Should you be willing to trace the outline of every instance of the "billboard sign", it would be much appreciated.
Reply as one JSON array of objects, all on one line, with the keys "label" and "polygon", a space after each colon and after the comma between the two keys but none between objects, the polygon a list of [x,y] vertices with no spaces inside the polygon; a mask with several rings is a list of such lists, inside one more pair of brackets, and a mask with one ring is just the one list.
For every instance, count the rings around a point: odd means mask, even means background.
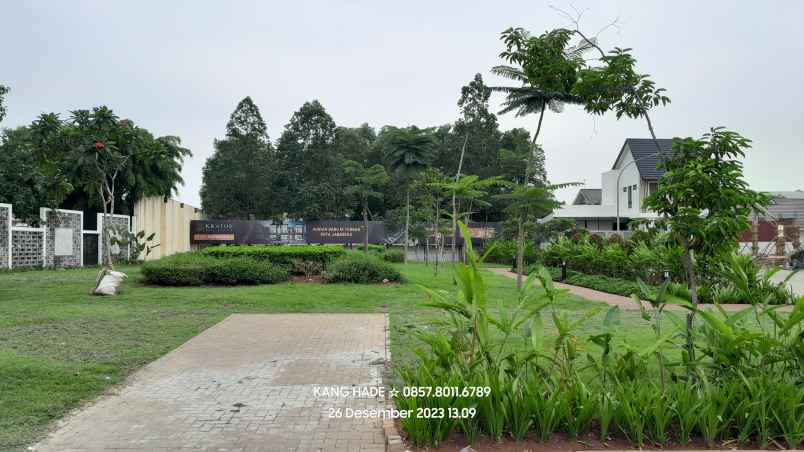
[{"label": "billboard sign", "polygon": [[[365,233],[365,227],[363,222],[359,221],[349,221],[323,220],[321,221],[310,221],[306,222],[306,242],[311,243],[334,244],[361,243],[364,241]],[[384,243],[386,239],[385,227],[383,222],[373,221],[368,224],[368,243]]]},{"label": "billboard sign", "polygon": [[267,223],[271,222],[239,220],[192,220],[190,224],[190,235],[191,243],[196,244],[265,244],[276,243],[272,241],[271,229]]}]

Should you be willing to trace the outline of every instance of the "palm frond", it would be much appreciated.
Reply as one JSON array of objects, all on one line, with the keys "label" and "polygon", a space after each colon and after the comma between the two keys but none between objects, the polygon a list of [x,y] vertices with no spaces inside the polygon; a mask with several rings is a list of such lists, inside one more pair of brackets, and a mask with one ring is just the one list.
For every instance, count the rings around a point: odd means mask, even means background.
[{"label": "palm frond", "polygon": [[510,66],[503,65],[499,65],[492,68],[491,71],[494,74],[508,79],[524,83],[528,82],[527,81],[527,77],[521,69]]}]

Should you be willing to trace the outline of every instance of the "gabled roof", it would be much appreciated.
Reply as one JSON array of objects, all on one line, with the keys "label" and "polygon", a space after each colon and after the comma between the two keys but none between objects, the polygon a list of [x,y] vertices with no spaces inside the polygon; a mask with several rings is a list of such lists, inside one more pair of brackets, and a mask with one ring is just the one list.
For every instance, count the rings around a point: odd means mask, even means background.
[{"label": "gabled roof", "polygon": [[[632,155],[641,177],[646,180],[657,180],[665,172],[657,168],[660,158],[657,149],[656,144],[653,139],[631,138],[627,138],[624,143],[619,154],[613,165],[612,169],[617,169],[617,165],[624,153],[626,148],[630,149]],[[669,154],[672,150],[672,139],[657,139],[663,154]]]},{"label": "gabled roof", "polygon": [[585,189],[580,189],[574,201],[573,200],[573,205],[601,205],[602,199],[602,189],[591,189],[583,188]]}]

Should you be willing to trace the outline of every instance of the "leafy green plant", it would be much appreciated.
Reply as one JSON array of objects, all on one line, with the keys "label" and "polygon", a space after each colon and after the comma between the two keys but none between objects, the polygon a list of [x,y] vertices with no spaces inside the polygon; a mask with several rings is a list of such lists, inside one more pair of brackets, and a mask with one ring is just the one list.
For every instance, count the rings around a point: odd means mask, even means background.
[{"label": "leafy green plant", "polygon": [[359,283],[363,284],[389,282],[402,282],[403,280],[401,273],[389,263],[373,255],[351,253],[337,259],[328,266],[325,273],[325,278],[328,282],[339,283]]},{"label": "leafy green plant", "polygon": [[110,244],[118,246],[122,248],[128,247],[129,251],[129,260],[135,262],[139,261],[141,257],[145,258],[150,255],[153,250],[161,245],[158,243],[153,243],[156,233],[151,233],[146,237],[144,229],[136,233],[129,231],[126,226],[112,228],[114,231],[110,238]]},{"label": "leafy green plant", "polygon": [[795,296],[788,284],[790,280],[798,271],[793,271],[780,282],[773,282],[772,277],[781,270],[777,266],[763,271],[759,265],[753,260],[752,256],[732,254],[725,255],[724,260],[718,262],[716,273],[722,281],[715,287],[714,298],[717,303],[772,304],[790,304],[795,300]]},{"label": "leafy green plant", "polygon": [[674,425],[676,426],[678,438],[681,443],[687,443],[691,440],[691,435],[697,424],[700,416],[700,407],[703,402],[695,389],[687,386],[684,382],[672,384],[669,394],[675,399],[675,420]]}]

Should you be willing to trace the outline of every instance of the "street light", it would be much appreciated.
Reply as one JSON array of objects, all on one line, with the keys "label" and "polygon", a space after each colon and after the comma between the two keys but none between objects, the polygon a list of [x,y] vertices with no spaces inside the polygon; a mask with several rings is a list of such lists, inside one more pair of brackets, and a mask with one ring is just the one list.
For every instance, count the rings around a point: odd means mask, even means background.
[{"label": "street light", "polygon": [[620,231],[620,179],[623,172],[630,165],[642,160],[660,155],[663,152],[656,152],[633,160],[629,162],[625,165],[619,170],[617,179],[616,184],[616,231],[619,235]]}]

